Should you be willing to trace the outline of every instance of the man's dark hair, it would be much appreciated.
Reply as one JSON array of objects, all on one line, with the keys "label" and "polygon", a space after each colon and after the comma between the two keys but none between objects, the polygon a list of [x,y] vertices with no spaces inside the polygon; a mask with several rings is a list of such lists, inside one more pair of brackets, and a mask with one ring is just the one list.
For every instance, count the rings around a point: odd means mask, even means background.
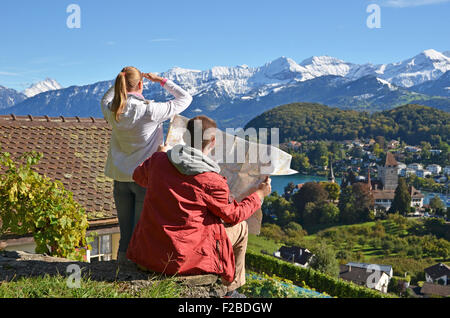
[{"label": "man's dark hair", "polygon": [[[205,132],[209,129],[213,128],[217,128],[216,122],[212,119],[204,115],[200,115],[189,120],[187,124],[187,130],[190,135],[190,139],[184,141],[188,144],[188,145],[195,148],[199,148],[200,144],[201,144],[202,151],[207,145],[211,139],[211,136],[205,136]],[[197,137],[202,139],[200,140],[195,140]],[[195,131],[200,129],[202,131]]]}]

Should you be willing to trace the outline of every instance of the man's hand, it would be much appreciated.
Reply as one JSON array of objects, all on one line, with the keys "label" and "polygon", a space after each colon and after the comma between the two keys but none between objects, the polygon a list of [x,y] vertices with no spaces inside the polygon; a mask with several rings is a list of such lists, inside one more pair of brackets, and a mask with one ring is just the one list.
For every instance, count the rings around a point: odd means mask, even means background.
[{"label": "man's hand", "polygon": [[142,73],[143,77],[144,77],[149,80],[153,82],[157,82],[159,83],[163,81],[165,79],[152,73]]},{"label": "man's hand", "polygon": [[270,195],[272,191],[271,184],[271,179],[268,175],[265,180],[259,185],[258,190],[256,190],[256,192],[262,201],[266,196]]}]

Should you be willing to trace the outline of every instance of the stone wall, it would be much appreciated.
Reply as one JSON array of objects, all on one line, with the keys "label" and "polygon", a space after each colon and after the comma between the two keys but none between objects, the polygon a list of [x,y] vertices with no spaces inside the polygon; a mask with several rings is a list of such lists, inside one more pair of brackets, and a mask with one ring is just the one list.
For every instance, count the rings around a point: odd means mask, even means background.
[{"label": "stone wall", "polygon": [[[72,264],[77,264],[81,269],[82,276],[95,281],[112,282],[122,282],[128,284],[130,288],[136,289],[147,287],[155,283],[155,281],[165,279],[163,275],[154,273],[150,273],[139,270],[134,264],[124,265],[120,265],[115,261],[110,261],[91,263],[78,262],[65,259],[17,251],[12,252],[0,251],[0,281],[9,281],[23,277],[32,277],[48,275],[54,276],[57,275],[67,276],[72,273],[67,273],[68,266]],[[175,277],[176,282],[186,288],[179,288],[183,291],[181,297],[198,298],[223,297],[227,290],[216,275],[201,275],[199,276],[193,276]]]}]

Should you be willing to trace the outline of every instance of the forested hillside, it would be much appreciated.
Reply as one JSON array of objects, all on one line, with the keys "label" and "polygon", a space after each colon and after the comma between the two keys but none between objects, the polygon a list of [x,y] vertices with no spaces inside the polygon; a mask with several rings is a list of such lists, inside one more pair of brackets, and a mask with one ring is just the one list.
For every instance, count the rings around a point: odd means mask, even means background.
[{"label": "forested hillside", "polygon": [[383,136],[387,139],[395,139],[400,138],[408,144],[418,144],[422,141],[427,141],[434,145],[449,139],[450,129],[450,114],[434,108],[412,104],[401,106],[391,110],[371,114],[364,112],[338,109],[315,103],[294,103],[274,108],[258,116],[249,122],[245,127],[264,128],[280,128],[280,143],[292,140],[334,140],[339,141],[360,138],[374,138],[378,136]]}]

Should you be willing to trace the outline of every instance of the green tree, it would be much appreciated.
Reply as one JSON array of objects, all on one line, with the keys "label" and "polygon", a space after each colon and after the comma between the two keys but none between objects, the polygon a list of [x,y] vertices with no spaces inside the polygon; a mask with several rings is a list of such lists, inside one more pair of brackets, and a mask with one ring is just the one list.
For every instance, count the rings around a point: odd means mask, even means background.
[{"label": "green tree", "polygon": [[329,161],[328,156],[321,156],[319,162],[319,166],[323,167],[327,167],[329,163]]},{"label": "green tree", "polygon": [[309,159],[306,154],[294,153],[292,155],[292,161],[291,163],[292,169],[296,170],[300,172],[308,172],[310,168],[310,164]]},{"label": "green tree", "polygon": [[286,239],[285,237],[284,242],[288,245],[301,245],[301,242],[304,236],[308,233],[303,229],[301,225],[295,222],[290,222],[284,229],[285,235],[286,233]]},{"label": "green tree", "polygon": [[376,136],[375,139],[376,143],[379,147],[382,150],[380,151],[384,151],[386,148],[386,142],[385,137],[381,136]]},{"label": "green tree", "polygon": [[355,223],[368,221],[373,219],[373,212],[372,210],[374,203],[373,195],[372,194],[365,183],[356,183],[351,186],[348,186],[344,188],[340,196],[339,204],[338,205],[340,213],[340,218],[343,223],[351,224]]},{"label": "green tree", "polygon": [[280,226],[284,226],[290,222],[295,220],[297,217],[295,209],[292,202],[280,196],[276,193],[273,193],[265,199],[262,208],[264,215],[264,222],[273,222],[270,216],[276,216],[276,222]]},{"label": "green tree", "polygon": [[394,199],[391,206],[389,210],[389,213],[399,213],[405,216],[406,216],[409,211],[410,211],[411,203],[411,195],[410,195],[408,187],[404,178],[399,178],[398,186],[397,187],[395,191],[395,194]]},{"label": "green tree", "polygon": [[283,231],[278,225],[274,224],[264,224],[261,229],[261,236],[271,239],[277,242],[283,241],[285,234]]},{"label": "green tree", "polygon": [[319,223],[324,224],[333,224],[338,222],[339,220],[339,211],[338,207],[334,204],[332,203],[326,202],[320,205],[320,214]]},{"label": "green tree", "polygon": [[355,200],[353,196],[352,186],[347,186],[342,189],[338,206],[340,213],[340,218],[343,223],[351,224],[357,222],[357,216],[353,207],[355,203]]},{"label": "green tree", "polygon": [[327,274],[333,277],[338,277],[339,273],[339,264],[337,260],[335,252],[333,248],[327,245],[322,244],[312,250],[314,256],[311,261],[310,266],[312,268]]},{"label": "green tree", "polygon": [[436,215],[444,216],[445,212],[445,206],[443,202],[438,195],[436,195],[430,200],[429,204],[431,208]]},{"label": "green tree", "polygon": [[[300,224],[304,224],[305,216],[305,208],[308,203],[312,203],[316,204],[328,200],[328,194],[325,190],[319,183],[313,182],[308,182],[303,185],[292,197],[293,203],[298,215],[300,219]],[[306,218],[310,221],[315,219],[310,217],[313,215],[315,205],[308,208],[308,212]]]},{"label": "green tree", "polygon": [[376,143],[373,148],[373,152],[375,156],[379,157],[383,152],[383,150],[378,143]]},{"label": "green tree", "polygon": [[312,163],[319,166],[327,166],[328,164],[328,154],[329,156],[327,144],[323,141],[321,141],[316,144],[315,145],[310,153],[309,152],[309,157]]},{"label": "green tree", "polygon": [[293,193],[293,192],[296,188],[296,186],[293,182],[289,182],[287,186],[284,187],[284,197],[289,200],[289,199]]},{"label": "green tree", "polygon": [[320,182],[320,183],[328,193],[329,199],[335,201],[339,199],[339,195],[341,191],[340,187],[337,183],[327,182]]}]

